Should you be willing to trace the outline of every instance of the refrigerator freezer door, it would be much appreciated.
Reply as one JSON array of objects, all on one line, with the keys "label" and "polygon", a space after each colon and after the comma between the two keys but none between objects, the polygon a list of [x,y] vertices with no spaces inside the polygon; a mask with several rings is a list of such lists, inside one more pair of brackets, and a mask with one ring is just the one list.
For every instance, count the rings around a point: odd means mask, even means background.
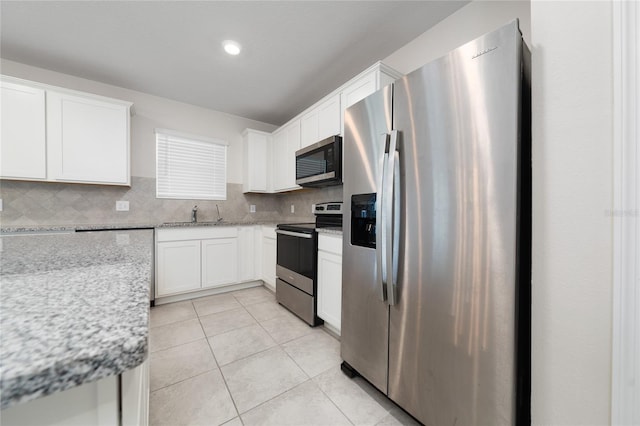
[{"label": "refrigerator freezer door", "polygon": [[[398,304],[390,307],[389,397],[426,425],[483,425],[514,424],[515,390],[515,315],[517,251],[519,109],[522,37],[515,22],[456,50],[405,77],[394,85],[394,126],[401,134],[399,144],[402,203],[400,267],[398,281]],[[345,261],[344,265],[357,264],[353,258]],[[343,327],[351,322],[352,318],[343,318]]]},{"label": "refrigerator freezer door", "polygon": [[377,270],[375,243],[371,236],[375,235],[374,202],[377,210],[380,169],[385,150],[386,136],[391,130],[392,112],[392,87],[388,86],[352,106],[345,113],[345,134],[343,145],[345,164],[343,176],[343,185],[345,216],[343,222],[343,276],[341,350],[342,358],[381,391],[387,393],[388,343],[388,305],[383,301]]}]

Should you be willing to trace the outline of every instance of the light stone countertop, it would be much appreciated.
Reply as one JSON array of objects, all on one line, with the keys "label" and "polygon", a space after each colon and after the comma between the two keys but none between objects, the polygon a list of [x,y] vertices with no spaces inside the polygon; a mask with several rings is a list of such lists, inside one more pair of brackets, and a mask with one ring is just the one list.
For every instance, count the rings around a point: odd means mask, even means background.
[{"label": "light stone countertop", "polygon": [[5,235],[0,238],[0,272],[2,296],[0,300],[0,325],[2,336],[0,343],[0,384],[1,400],[0,409],[124,372],[141,364],[147,356],[149,323],[149,291],[152,274],[153,230],[132,230],[87,233]]},{"label": "light stone countertop", "polygon": [[341,236],[343,235],[343,231],[341,227],[327,227],[325,228],[315,228],[319,235],[320,234],[340,235]]},{"label": "light stone countertop", "polygon": [[[59,232],[57,233],[80,231],[125,230],[168,228],[191,227],[214,227],[262,225],[275,227],[279,223],[297,223],[305,221],[303,220],[290,221],[292,220],[272,221],[232,221],[210,222],[167,222],[163,223],[107,224],[58,225],[11,226],[0,227],[0,235],[5,234],[17,234]],[[312,219],[306,221],[314,221]]]}]

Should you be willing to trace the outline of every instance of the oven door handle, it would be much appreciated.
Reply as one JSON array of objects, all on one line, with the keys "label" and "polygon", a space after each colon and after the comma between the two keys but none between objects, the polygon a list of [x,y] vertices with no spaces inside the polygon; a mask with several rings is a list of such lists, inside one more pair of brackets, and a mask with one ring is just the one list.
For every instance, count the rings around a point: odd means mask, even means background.
[{"label": "oven door handle", "polygon": [[277,229],[275,232],[278,234],[280,234],[297,237],[309,239],[313,238],[313,234],[300,233],[282,230]]}]

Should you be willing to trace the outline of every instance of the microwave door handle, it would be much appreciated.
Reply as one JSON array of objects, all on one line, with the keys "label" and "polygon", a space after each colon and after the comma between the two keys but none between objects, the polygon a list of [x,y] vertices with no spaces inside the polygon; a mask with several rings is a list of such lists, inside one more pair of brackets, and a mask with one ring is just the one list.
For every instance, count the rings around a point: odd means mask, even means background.
[{"label": "microwave door handle", "polygon": [[389,142],[389,135],[383,133],[381,143],[381,154],[379,160],[376,199],[375,205],[376,217],[376,256],[377,284],[379,291],[379,299],[383,302],[387,300],[387,269],[385,261],[385,251],[384,230],[386,226],[383,213],[384,207],[383,191],[385,183],[385,169],[387,162],[387,150]]},{"label": "microwave door handle", "polygon": [[400,204],[400,164],[398,148],[398,130],[393,130],[390,137],[389,150],[387,158],[388,163],[386,171],[386,184],[383,197],[385,204],[384,214],[386,227],[384,244],[386,248],[386,256],[385,261],[387,272],[387,297],[389,305],[395,305],[397,302],[397,285],[399,246]]}]

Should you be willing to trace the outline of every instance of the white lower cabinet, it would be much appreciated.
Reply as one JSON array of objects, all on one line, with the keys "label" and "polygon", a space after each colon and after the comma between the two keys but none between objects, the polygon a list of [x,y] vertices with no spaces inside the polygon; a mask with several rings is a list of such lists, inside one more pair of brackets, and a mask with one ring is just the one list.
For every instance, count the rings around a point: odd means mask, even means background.
[{"label": "white lower cabinet", "polygon": [[201,241],[202,261],[202,288],[208,288],[233,283],[238,281],[238,270],[237,261],[238,259],[237,238],[221,238],[217,239],[210,239]]},{"label": "white lower cabinet", "polygon": [[275,291],[276,273],[277,248],[275,228],[269,227],[263,227],[262,232],[263,232],[261,256],[262,258],[262,274],[261,278],[271,289]]},{"label": "white lower cabinet", "polygon": [[317,304],[318,316],[324,320],[326,326],[339,335],[341,326],[342,272],[342,237],[338,235],[320,234],[318,238],[318,255],[317,259],[318,265],[318,297]]},{"label": "white lower cabinet", "polygon": [[179,241],[159,242],[157,245],[157,295],[162,296],[201,289],[201,276],[200,241],[192,241]]},{"label": "white lower cabinet", "polygon": [[0,414],[3,424],[9,425],[54,426],[89,425],[106,426],[148,426],[149,402],[149,359],[140,365],[117,376],[111,376],[62,391],[5,409]]},{"label": "white lower cabinet", "polygon": [[[260,229],[256,226],[242,226],[196,227],[185,228],[164,228],[156,229],[156,296],[160,298],[235,284],[244,283],[261,279],[261,262],[256,261],[257,252],[260,246],[256,246],[256,234]],[[275,277],[275,259],[273,265]]]}]

